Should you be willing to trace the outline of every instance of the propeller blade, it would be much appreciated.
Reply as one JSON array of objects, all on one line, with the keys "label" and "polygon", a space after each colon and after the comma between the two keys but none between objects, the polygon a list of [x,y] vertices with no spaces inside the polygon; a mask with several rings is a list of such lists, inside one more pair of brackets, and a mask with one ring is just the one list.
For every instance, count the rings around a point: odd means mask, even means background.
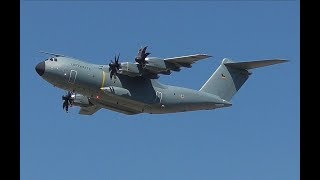
[{"label": "propeller blade", "polygon": [[69,106],[72,106],[73,101],[72,96],[72,92],[68,91],[67,94],[62,96],[63,104],[63,109],[67,110],[65,111],[68,112]]},{"label": "propeller blade", "polygon": [[63,109],[65,109],[66,105],[66,101],[64,101],[63,104]]},{"label": "propeller blade", "polygon": [[146,51],[148,46],[146,46],[144,47],[139,49],[139,52],[136,58],[135,59],[135,60],[140,66],[144,68],[147,63],[148,63],[145,59],[147,56],[151,54],[152,53],[147,52],[146,54]]},{"label": "propeller blade", "polygon": [[145,46],[142,51],[145,52],[148,46]]},{"label": "propeller blade", "polygon": [[120,66],[121,66],[119,62],[120,54],[120,52],[117,57],[117,54],[115,54],[114,59],[114,61],[111,60],[109,64],[110,79],[111,77],[112,79],[112,76],[117,74],[117,72],[120,68]]},{"label": "propeller blade", "polygon": [[65,100],[63,103],[63,109],[66,109],[66,112],[68,112],[68,108],[69,104],[68,105],[68,100]]},{"label": "propeller blade", "polygon": [[119,52],[117,59],[117,63],[118,63],[120,54]]}]

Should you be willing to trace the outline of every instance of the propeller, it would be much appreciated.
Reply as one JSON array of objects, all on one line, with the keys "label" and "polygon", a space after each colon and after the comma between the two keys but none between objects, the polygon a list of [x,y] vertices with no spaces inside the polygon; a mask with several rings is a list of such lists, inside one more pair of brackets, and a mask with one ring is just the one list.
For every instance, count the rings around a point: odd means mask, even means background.
[{"label": "propeller", "polygon": [[66,95],[62,96],[62,100],[64,101],[63,104],[63,109],[65,109],[68,114],[69,105],[70,106],[72,106],[73,100],[72,96],[72,92],[69,91]]},{"label": "propeller", "polygon": [[140,48],[137,56],[135,59],[136,62],[139,63],[140,66],[144,67],[146,63],[147,64],[148,63],[145,59],[147,56],[151,54],[152,53],[147,52],[146,54],[146,50],[148,46],[143,47],[145,48]]},{"label": "propeller", "polygon": [[109,64],[110,77],[111,79],[114,74],[115,76],[118,70],[119,70],[121,66],[119,62],[119,58],[120,54],[119,52],[118,56],[117,58],[115,54],[114,63],[111,59],[110,61],[111,61]]}]

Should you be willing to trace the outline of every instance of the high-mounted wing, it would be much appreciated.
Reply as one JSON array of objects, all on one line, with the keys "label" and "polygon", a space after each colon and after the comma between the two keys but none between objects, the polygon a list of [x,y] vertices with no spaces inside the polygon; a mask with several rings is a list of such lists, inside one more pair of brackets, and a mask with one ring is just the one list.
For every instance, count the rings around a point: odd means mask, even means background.
[{"label": "high-mounted wing", "polygon": [[136,63],[128,63],[130,62],[121,63],[121,65],[117,73],[133,77],[142,76],[147,77],[145,78],[155,79],[159,78],[159,74],[170,75],[172,70],[173,71],[180,71],[182,67],[191,68],[193,63],[194,63],[202,59],[205,59],[210,57],[212,57],[206,54],[199,54],[184,56],[169,58],[164,58],[166,59],[155,57],[146,57],[151,54],[148,52],[146,52],[147,48],[147,45],[146,47],[139,49],[139,53],[135,59]]},{"label": "high-mounted wing", "polygon": [[91,106],[85,107],[81,107],[80,112],[79,110],[79,114],[86,115],[91,115],[95,113],[96,112],[101,109],[101,107],[97,105],[93,105]]},{"label": "high-mounted wing", "polygon": [[150,58],[146,59],[146,63],[143,68],[147,70],[145,74],[145,76],[154,77],[159,77],[158,74],[162,74],[169,75],[171,74],[171,71],[180,71],[182,67],[191,68],[193,63],[194,63],[202,59],[205,59],[211,57],[211,56],[204,54],[196,54],[194,55],[184,56],[169,58],[162,59],[158,58]]},{"label": "high-mounted wing", "polygon": [[[213,57],[205,54],[195,54],[197,55],[182,56],[178,57],[168,58],[164,59],[165,62],[171,64],[176,68],[185,67],[190,68],[191,66],[191,64],[195,63],[197,61],[211,57]],[[173,68],[170,70],[174,70],[174,68]]]}]

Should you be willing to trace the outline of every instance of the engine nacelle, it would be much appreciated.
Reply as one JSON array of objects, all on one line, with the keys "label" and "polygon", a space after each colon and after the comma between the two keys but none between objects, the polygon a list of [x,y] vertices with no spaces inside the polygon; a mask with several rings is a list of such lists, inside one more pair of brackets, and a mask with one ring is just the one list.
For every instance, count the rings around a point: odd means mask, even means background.
[{"label": "engine nacelle", "polygon": [[124,62],[126,63],[121,63],[121,67],[118,71],[119,74],[122,74],[127,75],[133,77],[140,76],[141,74],[138,67],[138,64],[131,63],[129,62]]},{"label": "engine nacelle", "polygon": [[91,104],[88,98],[87,97],[80,94],[72,94],[71,97],[72,101],[72,105],[77,106],[84,107],[91,106]]},{"label": "engine nacelle", "polygon": [[152,72],[157,73],[158,73],[162,72],[167,71],[167,67],[164,60],[160,58],[152,57],[148,58],[146,58],[147,63],[148,62],[145,66],[145,68]]},{"label": "engine nacelle", "polygon": [[[142,70],[139,66],[139,65],[140,64],[127,62],[121,63],[121,67],[117,72],[117,73],[130,76],[131,77],[141,76],[144,72],[144,70],[149,70],[147,71],[156,74],[163,74],[167,75],[171,74],[170,68],[171,69],[175,71],[179,71],[181,69],[174,67],[176,66],[172,67],[172,64],[169,63],[160,58],[154,57],[144,59],[146,60],[146,64],[143,65]],[[155,77],[148,77],[153,79],[159,77],[156,75],[153,76]]]}]

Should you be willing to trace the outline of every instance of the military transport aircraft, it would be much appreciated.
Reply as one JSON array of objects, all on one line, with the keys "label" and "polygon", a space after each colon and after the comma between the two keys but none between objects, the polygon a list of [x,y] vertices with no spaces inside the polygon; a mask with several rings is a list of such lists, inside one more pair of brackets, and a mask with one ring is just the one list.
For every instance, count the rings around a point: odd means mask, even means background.
[{"label": "military transport aircraft", "polygon": [[212,75],[200,89],[196,90],[162,84],[157,81],[159,74],[168,75],[173,71],[179,72],[183,67],[190,68],[192,64],[200,60],[211,57],[205,54],[199,54],[169,58],[146,57],[151,54],[146,52],[147,46],[140,49],[134,63],[130,62],[119,62],[119,58],[120,54],[113,59],[108,65],[100,65],[88,63],[74,58],[58,54],[43,52],[50,55],[50,58],[36,65],[36,72],[44,79],[56,87],[69,91],[66,95],[62,96],[63,104],[63,108],[67,113],[70,106],[80,106],[79,114],[91,115],[103,108],[130,115],[142,113],[158,114],[202,110],[209,110],[219,108],[228,107],[232,105],[230,101],[252,73],[251,69],[285,62],[288,60],[282,60],[278,59],[241,62],[235,62],[226,58],[223,59],[221,64]]}]

